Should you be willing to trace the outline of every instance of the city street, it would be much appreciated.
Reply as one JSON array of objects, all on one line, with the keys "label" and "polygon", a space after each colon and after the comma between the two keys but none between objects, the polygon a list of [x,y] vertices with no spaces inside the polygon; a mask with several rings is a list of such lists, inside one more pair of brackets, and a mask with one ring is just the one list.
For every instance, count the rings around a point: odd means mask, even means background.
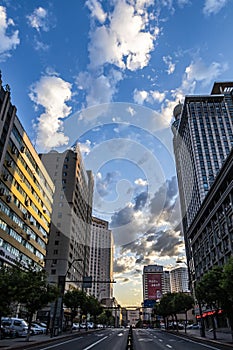
[{"label": "city street", "polygon": [[[48,344],[41,345],[33,347],[33,350],[74,350],[72,349],[79,350],[87,350],[91,349],[100,350],[117,350],[121,349],[124,350],[126,349],[128,333],[128,329],[105,329],[104,331],[92,332],[86,335],[84,334],[79,337],[71,339],[65,340],[67,339],[59,339],[56,343]],[[23,350],[23,345],[21,349]]]},{"label": "city street", "polygon": [[169,350],[167,349],[176,350],[207,350],[205,349],[220,350],[229,349],[229,346],[222,344],[203,344],[199,339],[193,340],[195,339],[187,339],[173,334],[158,330],[154,329],[133,329],[134,350],[152,350],[156,349],[160,350],[164,349]]}]

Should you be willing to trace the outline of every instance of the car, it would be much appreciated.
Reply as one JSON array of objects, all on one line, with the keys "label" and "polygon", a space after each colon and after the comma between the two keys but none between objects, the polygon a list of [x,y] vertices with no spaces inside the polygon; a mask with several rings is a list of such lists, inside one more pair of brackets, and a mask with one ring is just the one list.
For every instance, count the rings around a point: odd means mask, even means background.
[{"label": "car", "polygon": [[14,338],[16,337],[16,333],[15,330],[14,330],[7,326],[3,327],[5,326],[1,326],[1,332],[0,339],[10,338]]},{"label": "car", "polygon": [[93,329],[94,327],[94,323],[92,322],[87,322],[87,326],[89,329]]},{"label": "car", "polygon": [[16,336],[21,337],[26,337],[28,332],[28,324],[24,319],[7,317],[4,317],[1,319],[2,325],[4,328],[6,327],[13,331],[15,331]]},{"label": "car", "polygon": [[32,325],[31,329],[33,328],[35,332],[35,334],[45,334],[46,332],[46,328],[41,326],[37,323],[32,323],[31,327]]},{"label": "car", "polygon": [[72,330],[78,330],[79,328],[79,323],[73,323],[72,328]]}]

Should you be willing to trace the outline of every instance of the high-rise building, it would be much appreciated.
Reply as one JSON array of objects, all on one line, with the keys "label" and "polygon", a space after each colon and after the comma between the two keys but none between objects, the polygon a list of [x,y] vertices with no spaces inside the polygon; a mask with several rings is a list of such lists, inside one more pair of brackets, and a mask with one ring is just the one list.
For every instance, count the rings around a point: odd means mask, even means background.
[{"label": "high-rise building", "polygon": [[55,186],[54,200],[50,236],[47,248],[46,270],[49,276],[49,282],[58,283],[67,289],[73,286],[81,288],[85,286],[82,282],[84,277],[88,276],[89,268],[91,230],[92,214],[93,177],[91,172],[85,170],[80,151],[78,146],[73,149],[66,150],[62,154],[55,151],[40,155],[41,159],[54,182]]},{"label": "high-rise building", "polygon": [[33,266],[39,269],[44,267],[46,252],[46,247],[49,236],[52,207],[52,200],[54,189],[54,185],[18,118],[16,115],[16,108],[11,104],[9,86],[5,91],[2,84],[0,76],[0,131],[1,135],[0,150],[1,165],[0,170],[1,175],[0,180],[0,264],[13,264],[17,261],[21,263],[24,267]]},{"label": "high-rise building", "polygon": [[163,266],[159,265],[147,265],[149,266],[144,266],[143,271],[143,294],[144,306],[150,303],[146,301],[148,300],[153,300],[155,301],[161,299],[162,295],[162,284]]},{"label": "high-rise building", "polygon": [[216,177],[223,165],[232,148],[233,142],[233,82],[219,82],[214,84],[210,95],[192,96],[186,96],[183,104],[177,105],[174,110],[174,114],[175,120],[172,128],[174,135],[174,149],[180,198],[182,221],[182,228],[185,240],[187,259],[189,265],[191,260],[190,243],[187,237],[187,232]]},{"label": "high-rise building", "polygon": [[174,267],[170,272],[171,291],[172,293],[177,292],[189,292],[189,280],[188,271],[187,267]]},{"label": "high-rise building", "polygon": [[163,295],[167,293],[171,292],[171,288],[170,275],[170,271],[166,270],[164,270],[162,276],[162,293]]},{"label": "high-rise building", "polygon": [[113,280],[113,236],[111,231],[108,227],[109,223],[107,221],[94,217],[92,219],[91,239],[90,244],[90,255],[89,274],[93,279],[97,283],[93,283],[90,292],[93,295],[99,300],[113,298],[113,287],[112,283],[107,282]]}]

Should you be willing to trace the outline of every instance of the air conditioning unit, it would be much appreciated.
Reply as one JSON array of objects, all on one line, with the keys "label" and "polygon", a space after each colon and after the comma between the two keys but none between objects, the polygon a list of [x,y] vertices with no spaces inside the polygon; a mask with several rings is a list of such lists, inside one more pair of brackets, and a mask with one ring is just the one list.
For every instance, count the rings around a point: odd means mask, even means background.
[{"label": "air conditioning unit", "polygon": [[12,146],[11,152],[13,153],[11,154],[17,154],[17,150],[16,146]]},{"label": "air conditioning unit", "polygon": [[2,187],[1,189],[0,187],[0,196],[4,195],[5,191],[6,190]]},{"label": "air conditioning unit", "polygon": [[10,203],[12,199],[11,195],[7,195],[6,197],[6,201],[9,203]]},{"label": "air conditioning unit", "polygon": [[12,160],[8,160],[7,162],[7,166],[10,167],[12,166]]},{"label": "air conditioning unit", "polygon": [[46,209],[43,209],[43,213],[46,214]]},{"label": "air conditioning unit", "polygon": [[34,225],[34,221],[30,221],[30,224],[33,225]]},{"label": "air conditioning unit", "polygon": [[23,213],[23,219],[26,220],[27,220],[28,216],[27,217],[27,213]]},{"label": "air conditioning unit", "polygon": [[4,174],[3,177],[4,181],[7,181],[9,177],[9,174]]},{"label": "air conditioning unit", "polygon": [[25,151],[25,146],[21,146],[20,150],[23,154]]}]

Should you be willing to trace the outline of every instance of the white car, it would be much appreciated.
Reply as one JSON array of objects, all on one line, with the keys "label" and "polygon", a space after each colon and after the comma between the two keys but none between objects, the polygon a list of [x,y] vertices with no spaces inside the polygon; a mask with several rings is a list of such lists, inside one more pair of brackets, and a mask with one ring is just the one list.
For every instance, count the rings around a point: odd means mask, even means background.
[{"label": "white car", "polygon": [[36,323],[32,323],[31,329],[34,331],[34,334],[45,334],[46,332],[46,328],[41,326],[40,325]]}]

